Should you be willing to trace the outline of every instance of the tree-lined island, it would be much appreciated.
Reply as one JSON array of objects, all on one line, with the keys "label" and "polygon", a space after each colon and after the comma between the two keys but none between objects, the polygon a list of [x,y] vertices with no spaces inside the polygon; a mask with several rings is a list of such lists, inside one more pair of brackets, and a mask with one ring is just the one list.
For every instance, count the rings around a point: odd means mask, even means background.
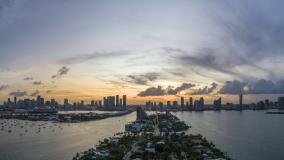
[{"label": "tree-lined island", "polygon": [[93,148],[74,155],[73,160],[114,160],[127,160],[131,159],[142,160],[161,159],[173,160],[177,159],[200,160],[198,159],[211,160],[215,159],[222,160],[231,159],[227,154],[216,147],[213,142],[209,142],[206,138],[199,134],[197,135],[188,134],[188,129],[192,126],[189,126],[169,112],[163,113],[155,113],[147,115],[142,108],[137,108],[137,121],[125,125],[125,132],[116,133],[113,137],[106,138]]}]

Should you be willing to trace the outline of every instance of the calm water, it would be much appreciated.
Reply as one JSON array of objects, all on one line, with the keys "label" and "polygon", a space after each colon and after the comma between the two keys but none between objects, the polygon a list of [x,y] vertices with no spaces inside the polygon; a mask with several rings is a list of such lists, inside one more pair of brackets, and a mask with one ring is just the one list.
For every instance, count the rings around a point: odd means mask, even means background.
[{"label": "calm water", "polygon": [[[112,118],[96,121],[72,124],[68,124],[37,122],[19,121],[9,120],[8,125],[4,126],[4,131],[0,130],[0,154],[0,159],[17,160],[49,160],[51,159],[70,160],[75,153],[81,151],[88,149],[98,143],[98,141],[110,136],[117,132],[123,131],[125,123],[135,120],[136,114],[132,113],[125,116]],[[245,111],[241,112],[235,111],[223,111],[219,112],[211,111],[206,112],[183,112],[173,113],[193,126],[190,132],[201,133],[216,144],[221,149],[228,152],[233,158],[243,160],[280,160],[284,159],[284,115],[269,115],[261,111]],[[2,125],[3,120],[0,120],[0,129]],[[37,133],[39,129],[39,127],[41,132]],[[11,133],[7,132],[11,129]]]},{"label": "calm water", "polygon": [[245,111],[241,112],[235,111],[208,111],[206,112],[184,112],[174,113],[181,119],[192,125],[192,129],[191,132],[200,133],[207,137],[207,139],[212,140],[216,144],[218,148],[228,152],[234,159],[247,160],[284,160],[284,115],[277,115],[267,114],[263,111]]},{"label": "calm water", "polygon": [[[134,112],[125,116],[105,119],[96,121],[70,124],[64,123],[56,123],[36,122],[13,120],[6,121],[8,125],[4,126],[4,130],[1,129],[3,125],[1,123],[5,121],[0,119],[0,159],[9,160],[49,160],[53,159],[58,160],[71,160],[73,156],[78,152],[86,150],[94,146],[98,141],[111,136],[115,133],[124,131],[124,126],[127,122],[134,121],[136,117],[136,113]],[[9,128],[13,132],[8,133]],[[38,134],[39,129],[40,127],[40,131]]]}]

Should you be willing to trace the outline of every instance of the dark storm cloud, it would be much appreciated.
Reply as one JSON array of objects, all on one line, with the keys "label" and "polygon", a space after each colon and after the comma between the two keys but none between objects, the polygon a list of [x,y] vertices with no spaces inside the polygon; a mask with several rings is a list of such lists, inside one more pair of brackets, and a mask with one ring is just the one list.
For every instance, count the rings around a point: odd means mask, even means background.
[{"label": "dark storm cloud", "polygon": [[39,91],[37,89],[36,91],[30,94],[30,96],[34,97],[38,95],[39,93]]},{"label": "dark storm cloud", "polygon": [[175,95],[180,92],[187,89],[194,87],[196,85],[189,83],[184,83],[180,86],[175,88],[173,88],[169,86],[168,85],[167,89],[164,89],[160,86],[147,88],[145,91],[142,91],[137,95],[143,97],[150,96],[154,96],[171,95]]},{"label": "dark storm cloud", "polygon": [[195,84],[189,83],[183,83],[181,86],[177,87],[174,89],[169,89],[167,93],[171,95],[174,95],[184,90],[191,88],[195,86]]},{"label": "dark storm cloud", "polygon": [[160,86],[156,87],[151,87],[146,89],[146,90],[139,93],[138,92],[138,96],[144,97],[149,96],[159,96],[166,95],[167,93],[165,89],[164,89]]},{"label": "dark storm cloud", "polygon": [[141,85],[146,85],[149,83],[147,82],[152,82],[158,79],[159,75],[158,73],[150,72],[148,73],[147,73],[139,75],[127,75],[126,78],[123,78],[121,79],[127,82],[133,83]]},{"label": "dark storm cloud", "polygon": [[82,54],[70,57],[65,58],[58,61],[59,64],[67,65],[76,64],[82,63],[88,61],[95,59],[110,58],[112,58],[127,55],[130,53],[126,52],[96,52],[94,53],[86,54]]},{"label": "dark storm cloud", "polygon": [[41,85],[44,84],[40,81],[34,81],[33,84],[36,85]]},{"label": "dark storm cloud", "polygon": [[230,2],[226,3],[227,9],[231,11],[231,13],[223,17],[216,15],[215,19],[217,24],[224,32],[225,39],[224,47],[228,44],[235,49],[239,47],[247,55],[251,56],[246,58],[263,58],[263,56],[268,56],[272,54],[282,54],[284,50],[283,42],[284,40],[284,16],[282,13],[283,10],[281,6],[284,5],[284,3],[279,1],[270,1],[268,4],[267,1],[260,1],[256,6],[254,2],[239,5],[235,5],[234,2]]},{"label": "dark storm cloud", "polygon": [[219,92],[223,94],[237,94],[244,93],[244,88],[247,84],[243,82],[237,81],[239,80],[235,80],[233,81],[227,81],[225,85],[221,88]]},{"label": "dark storm cloud", "polygon": [[5,89],[9,87],[8,85],[0,85],[0,91]]},{"label": "dark storm cloud", "polygon": [[33,77],[25,77],[24,80],[29,81],[29,80],[33,80]]},{"label": "dark storm cloud", "polygon": [[192,54],[184,50],[177,48],[166,49],[167,52],[174,52],[177,54],[173,56],[172,56],[177,62],[183,66],[185,70],[189,70],[189,66],[192,67],[198,67],[205,68],[209,70],[216,71],[221,73],[225,73],[230,75],[239,76],[239,74],[235,72],[232,68],[238,65],[245,63],[245,59],[243,62],[240,57],[236,58],[230,58],[233,56],[227,57],[219,57],[218,51],[212,48],[204,47],[205,48],[200,48],[195,51],[194,54]]},{"label": "dark storm cloud", "polygon": [[246,94],[284,94],[284,80],[282,80],[275,82],[268,80],[261,79],[261,80],[254,81],[250,82],[242,82],[237,80],[225,82],[227,83],[220,89],[219,93],[226,94],[241,94],[239,93]]},{"label": "dark storm cloud", "polygon": [[16,90],[18,91],[10,92],[9,96],[10,94],[10,96],[19,97],[26,96],[27,94],[27,92],[25,91]]},{"label": "dark storm cloud", "polygon": [[56,75],[52,75],[51,79],[52,77],[52,79],[56,78],[60,78],[62,76],[67,74],[70,69],[65,66],[63,66],[63,67],[59,69],[57,74]]},{"label": "dark storm cloud", "polygon": [[218,84],[214,83],[212,83],[210,87],[206,86],[203,88],[201,88],[193,92],[192,95],[197,95],[210,94],[211,93],[217,88]]},{"label": "dark storm cloud", "polygon": [[[206,69],[209,71],[216,71],[233,77],[237,79],[247,80],[255,78],[264,78],[269,77],[275,80],[284,78],[278,71],[283,71],[282,67],[276,70],[271,67],[277,59],[276,57],[280,57],[279,64],[284,58],[283,54],[284,50],[284,18],[282,6],[284,2],[274,1],[265,1],[259,0],[257,4],[253,1],[242,3],[239,1],[228,1],[220,3],[216,3],[210,6],[211,8],[206,11],[214,32],[212,37],[207,36],[203,42],[190,48],[190,51],[184,48],[179,48],[163,47],[162,49],[167,53],[174,53],[170,56],[181,65],[183,66],[185,71],[189,69],[189,67],[198,67]],[[267,77],[261,77],[255,74],[247,74],[243,71],[248,68],[259,71],[260,75],[264,75]]]}]

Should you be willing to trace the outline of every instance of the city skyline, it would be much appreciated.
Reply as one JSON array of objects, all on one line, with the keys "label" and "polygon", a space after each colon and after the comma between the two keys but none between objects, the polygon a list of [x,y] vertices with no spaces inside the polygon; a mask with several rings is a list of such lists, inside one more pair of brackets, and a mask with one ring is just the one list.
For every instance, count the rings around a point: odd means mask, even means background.
[{"label": "city skyline", "polygon": [[147,1],[139,2],[125,1],[121,2],[89,1],[82,3],[78,1],[58,2],[23,0],[5,0],[0,2],[0,103],[2,104],[8,97],[31,98],[41,95],[49,99],[55,98],[62,103],[67,96],[70,101],[77,101],[82,100],[90,102],[94,99],[101,99],[108,95],[127,94],[129,104],[144,104],[148,99],[162,102],[179,100],[181,96],[198,98],[204,97],[205,102],[211,103],[218,98],[222,96],[222,102],[229,102],[238,103],[238,97],[240,93],[244,94],[243,103],[250,103],[269,98],[273,102],[284,93],[283,46],[283,27],[284,17],[281,13],[280,2],[253,1],[247,2],[241,1],[235,2],[219,1],[215,2],[207,1],[187,1],[181,0],[176,2],[166,1]]}]

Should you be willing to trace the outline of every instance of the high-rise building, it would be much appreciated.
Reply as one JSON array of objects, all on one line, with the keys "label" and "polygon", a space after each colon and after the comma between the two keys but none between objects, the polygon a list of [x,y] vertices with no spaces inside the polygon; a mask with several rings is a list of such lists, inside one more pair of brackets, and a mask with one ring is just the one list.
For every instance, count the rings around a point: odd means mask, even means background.
[{"label": "high-rise building", "polygon": [[36,102],[38,107],[41,106],[41,96],[39,95],[38,94]]},{"label": "high-rise building", "polygon": [[126,110],[127,102],[127,96],[125,95],[123,95],[123,110]]},{"label": "high-rise building", "polygon": [[116,102],[116,109],[118,110],[120,107],[119,99],[119,95],[116,95],[116,100],[115,98]]},{"label": "high-rise building", "polygon": [[221,98],[221,97],[216,100],[214,100],[213,106],[215,110],[220,110],[221,108],[221,103],[222,105]]},{"label": "high-rise building", "polygon": [[284,97],[278,97],[278,106],[280,109],[284,109]]},{"label": "high-rise building", "polygon": [[243,108],[243,95],[241,93],[239,96],[239,106],[240,108],[238,109],[242,110]]},{"label": "high-rise building", "polygon": [[158,104],[160,112],[161,111],[163,111],[164,110],[164,106],[162,102],[159,102]]},{"label": "high-rise building", "polygon": [[95,101],[93,100],[91,100],[91,106],[95,106]]},{"label": "high-rise building", "polygon": [[181,103],[181,108],[183,111],[184,107],[184,97],[181,97],[181,101],[180,99]]},{"label": "high-rise building", "polygon": [[204,107],[204,98],[202,96],[200,99],[200,105],[203,110]]},{"label": "high-rise building", "polygon": [[122,110],[123,105],[122,98],[120,98],[119,103],[120,108],[118,109]]},{"label": "high-rise building", "polygon": [[107,100],[107,98],[106,97],[103,97],[103,105],[105,109],[108,105]]},{"label": "high-rise building", "polygon": [[113,110],[115,109],[115,96],[108,96],[105,101],[107,101],[105,103],[106,105],[105,106],[106,108],[104,109]]},{"label": "high-rise building", "polygon": [[191,96],[189,99],[189,105],[190,109],[193,109],[193,98]]},{"label": "high-rise building", "polygon": [[16,107],[17,103],[17,97],[14,97],[14,104]]},{"label": "high-rise building", "polygon": [[173,108],[174,110],[178,110],[178,102],[177,101],[173,101]]},{"label": "high-rise building", "polygon": [[100,109],[102,106],[102,101],[100,99],[99,104]]},{"label": "high-rise building", "polygon": [[69,102],[68,104],[68,99],[66,97],[64,100],[64,106],[68,106]]},{"label": "high-rise building", "polygon": [[167,101],[167,109],[170,109],[171,107],[171,101]]}]

